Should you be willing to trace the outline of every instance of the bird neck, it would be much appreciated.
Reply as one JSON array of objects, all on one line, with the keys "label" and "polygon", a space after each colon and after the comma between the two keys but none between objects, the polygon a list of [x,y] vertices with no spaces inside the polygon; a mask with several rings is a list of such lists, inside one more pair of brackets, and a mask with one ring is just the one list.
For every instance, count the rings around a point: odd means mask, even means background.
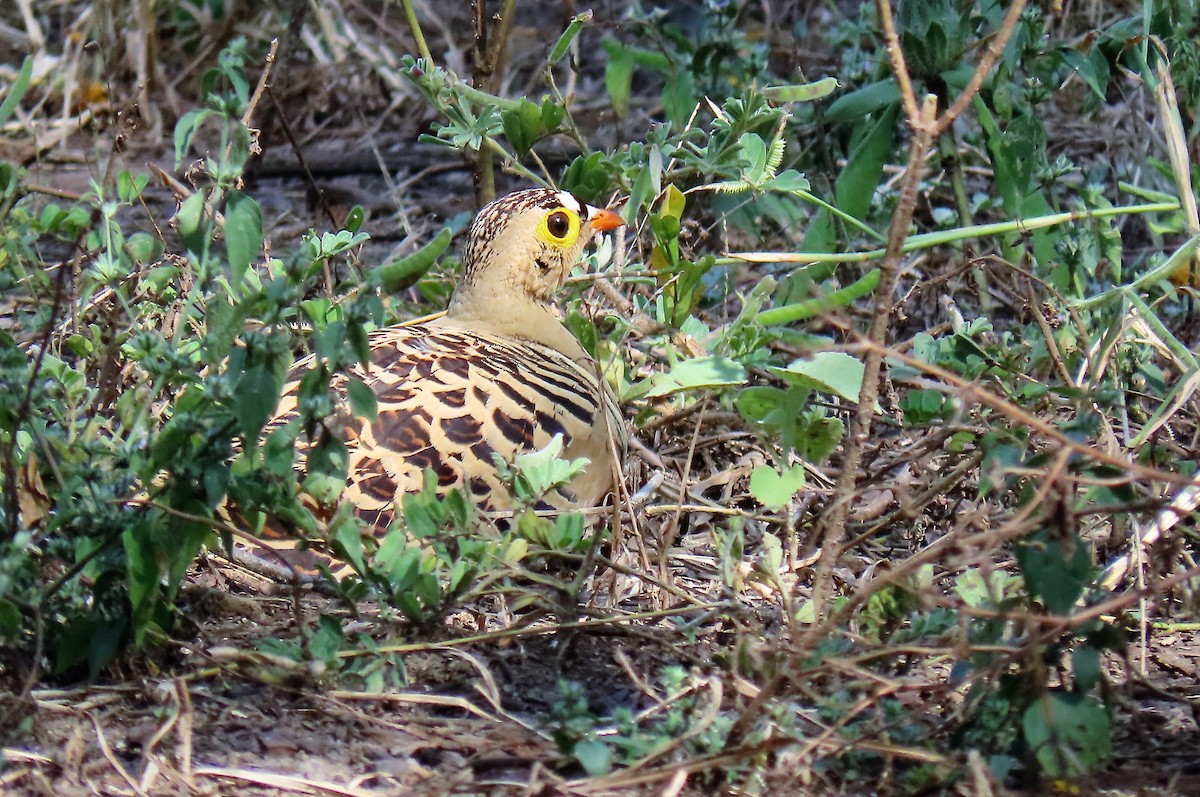
[{"label": "bird neck", "polygon": [[510,293],[481,295],[476,286],[463,286],[453,297],[441,324],[466,329],[475,332],[531,341],[553,348],[576,362],[585,362],[590,359],[581,345],[560,320],[550,305],[530,297]]}]

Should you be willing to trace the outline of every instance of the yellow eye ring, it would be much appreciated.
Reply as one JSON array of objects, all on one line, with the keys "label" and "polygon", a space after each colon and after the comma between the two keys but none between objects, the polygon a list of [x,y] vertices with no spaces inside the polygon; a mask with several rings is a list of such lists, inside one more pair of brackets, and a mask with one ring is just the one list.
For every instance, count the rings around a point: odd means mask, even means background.
[{"label": "yellow eye ring", "polygon": [[546,213],[539,222],[536,231],[539,238],[552,245],[569,247],[577,240],[580,233],[581,223],[579,215],[567,208],[560,207]]}]

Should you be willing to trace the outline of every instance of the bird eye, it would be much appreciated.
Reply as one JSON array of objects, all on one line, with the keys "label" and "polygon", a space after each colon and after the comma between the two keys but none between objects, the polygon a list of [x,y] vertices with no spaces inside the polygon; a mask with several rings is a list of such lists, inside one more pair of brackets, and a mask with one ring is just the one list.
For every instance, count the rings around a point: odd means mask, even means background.
[{"label": "bird eye", "polygon": [[570,227],[570,220],[566,212],[562,211],[555,211],[546,218],[547,229],[553,237],[560,239],[565,238],[569,231]]}]

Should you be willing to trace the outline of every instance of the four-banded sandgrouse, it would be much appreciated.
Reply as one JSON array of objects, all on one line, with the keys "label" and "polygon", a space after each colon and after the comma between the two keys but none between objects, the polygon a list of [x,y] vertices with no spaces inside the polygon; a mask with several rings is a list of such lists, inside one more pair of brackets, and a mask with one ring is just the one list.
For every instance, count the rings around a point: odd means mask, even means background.
[{"label": "four-banded sandgrouse", "polygon": [[[469,228],[461,276],[445,316],[428,323],[382,329],[369,334],[370,363],[353,371],[375,392],[379,413],[374,421],[354,414],[344,396],[329,424],[346,443],[349,454],[348,486],[342,500],[350,501],[358,518],[382,535],[397,515],[403,493],[422,489],[426,468],[436,473],[439,492],[458,487],[481,509],[509,509],[513,500],[497,474],[493,454],[510,463],[520,454],[544,448],[557,435],[562,435],[565,459],[588,458],[587,471],[544,500],[557,509],[588,507],[599,503],[612,488],[617,453],[624,450],[627,435],[615,400],[596,364],[556,315],[551,300],[595,234],[624,224],[615,212],[588,206],[564,190],[532,189],[509,194],[485,206]],[[271,426],[276,427],[295,417],[299,380],[313,364],[310,357],[297,363]],[[303,452],[297,470],[304,471]]]}]

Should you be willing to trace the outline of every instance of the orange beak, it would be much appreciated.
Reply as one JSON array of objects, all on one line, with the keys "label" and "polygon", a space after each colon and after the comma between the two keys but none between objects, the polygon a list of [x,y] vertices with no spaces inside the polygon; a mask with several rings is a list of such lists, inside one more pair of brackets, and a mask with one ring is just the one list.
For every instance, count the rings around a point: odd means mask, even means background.
[{"label": "orange beak", "polygon": [[587,223],[596,230],[601,231],[609,231],[625,225],[625,221],[614,211],[606,209],[595,209],[593,208],[589,214]]}]

